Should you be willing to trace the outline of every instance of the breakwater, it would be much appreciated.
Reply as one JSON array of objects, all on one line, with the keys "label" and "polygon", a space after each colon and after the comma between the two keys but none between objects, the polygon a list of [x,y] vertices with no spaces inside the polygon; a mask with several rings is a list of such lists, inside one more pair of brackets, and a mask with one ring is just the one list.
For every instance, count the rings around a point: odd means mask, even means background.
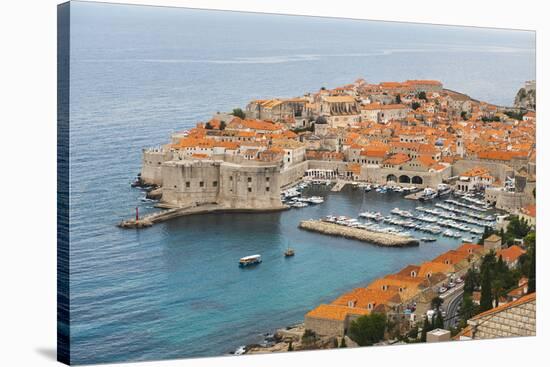
[{"label": "breakwater", "polygon": [[127,229],[136,228],[138,229],[150,227],[155,224],[180,217],[184,216],[213,213],[264,213],[275,212],[289,209],[289,206],[283,206],[276,208],[269,209],[269,208],[256,209],[250,208],[230,208],[213,203],[209,204],[177,208],[170,208],[147,215],[137,219],[126,219],[118,223],[118,227]]},{"label": "breakwater", "polygon": [[375,232],[364,229],[343,226],[334,223],[324,222],[320,220],[305,220],[300,222],[299,228],[328,235],[351,238],[381,246],[392,247],[418,246],[419,242],[416,238],[402,236],[389,233],[383,233]]}]

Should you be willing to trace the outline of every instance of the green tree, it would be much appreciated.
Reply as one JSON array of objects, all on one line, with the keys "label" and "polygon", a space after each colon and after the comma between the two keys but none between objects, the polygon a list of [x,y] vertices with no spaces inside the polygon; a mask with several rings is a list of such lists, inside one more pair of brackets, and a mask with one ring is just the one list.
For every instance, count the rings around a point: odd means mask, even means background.
[{"label": "green tree", "polygon": [[414,103],[413,101],[411,106],[413,110],[417,110],[420,106],[420,103],[415,101]]},{"label": "green tree", "polygon": [[291,351],[295,350],[293,348],[292,341],[290,341],[288,345],[288,349],[286,350]]},{"label": "green tree", "polygon": [[396,97],[396,103],[399,104],[402,102],[401,99],[401,98],[400,94],[397,94]]},{"label": "green tree", "polygon": [[521,219],[517,216],[512,216],[507,228],[507,235],[513,238],[523,238],[529,233],[531,229],[529,224],[526,219],[522,218]]},{"label": "green tree", "polygon": [[444,327],[444,322],[442,314],[440,310],[438,310],[436,314],[436,315],[433,328],[435,329],[438,328],[443,329]]},{"label": "green tree", "polygon": [[240,108],[234,108],[231,114],[234,116],[238,117],[242,119],[245,119],[245,115],[244,111]]},{"label": "green tree", "polygon": [[475,270],[471,268],[467,271],[467,272],[465,276],[464,283],[464,292],[470,295],[472,294],[475,289],[479,286],[480,281],[479,277],[479,273]]},{"label": "green tree", "polygon": [[422,91],[417,94],[417,98],[420,99],[427,101],[427,97],[425,91]]},{"label": "green tree", "polygon": [[498,307],[500,297],[504,295],[504,289],[503,280],[498,278],[492,281],[492,285],[494,301],[495,307]]},{"label": "green tree", "polygon": [[466,111],[462,111],[461,114],[461,118],[465,121],[468,119],[467,114],[467,112]]},{"label": "green tree", "polygon": [[431,305],[432,309],[437,310],[443,305],[444,301],[441,297],[437,296],[431,300]]},{"label": "green tree", "polygon": [[524,242],[528,248],[527,255],[528,267],[528,271],[527,275],[528,279],[528,293],[536,292],[536,237],[535,232],[531,232],[530,234],[526,236]]},{"label": "green tree", "polygon": [[475,315],[477,314],[477,305],[473,302],[471,294],[464,293],[464,294],[461,307],[459,313],[459,315],[461,319],[464,323]]},{"label": "green tree", "polygon": [[211,124],[209,123],[211,122],[207,122],[205,125],[205,129],[211,129],[213,128]]},{"label": "green tree", "polygon": [[493,300],[492,293],[491,273],[489,269],[485,269],[481,275],[481,289],[480,308],[480,312],[484,312],[493,308],[492,301]]},{"label": "green tree", "polygon": [[386,318],[384,314],[380,313],[374,313],[372,314],[362,316],[352,322],[349,329],[349,335],[359,346],[367,346],[372,345],[383,339],[386,328]]},{"label": "green tree", "polygon": [[226,122],[222,120],[220,123],[219,129],[222,130],[224,130],[226,127]]},{"label": "green tree", "polygon": [[420,341],[422,342],[426,342],[427,334],[430,328],[430,324],[427,317],[425,317],[424,320],[421,333],[421,337]]}]

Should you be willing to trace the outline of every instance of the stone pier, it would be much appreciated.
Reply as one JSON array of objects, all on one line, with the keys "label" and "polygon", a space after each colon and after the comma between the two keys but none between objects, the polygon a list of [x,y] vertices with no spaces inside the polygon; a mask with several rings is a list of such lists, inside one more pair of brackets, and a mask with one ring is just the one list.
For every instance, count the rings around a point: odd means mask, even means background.
[{"label": "stone pier", "polygon": [[333,223],[326,222],[319,220],[306,220],[299,223],[299,228],[310,231],[335,236],[350,238],[382,246],[391,247],[419,246],[419,241],[412,237],[408,237],[400,236],[395,234],[374,232],[364,229],[348,227]]}]

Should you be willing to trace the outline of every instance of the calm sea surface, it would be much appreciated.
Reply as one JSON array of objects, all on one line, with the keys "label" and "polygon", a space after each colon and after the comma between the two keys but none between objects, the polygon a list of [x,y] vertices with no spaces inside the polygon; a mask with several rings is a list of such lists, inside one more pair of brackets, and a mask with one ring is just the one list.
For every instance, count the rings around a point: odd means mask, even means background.
[{"label": "calm sea surface", "polygon": [[[322,19],[72,2],[71,9],[71,159],[70,163],[71,307],[72,362],[85,363],[220,355],[246,343],[259,341],[262,333],[302,320],[304,313],[322,301],[329,301],[342,292],[413,263],[419,263],[457,246],[458,241],[441,237],[439,241],[408,249],[389,249],[297,230],[299,220],[332,214],[356,216],[362,210],[378,210],[388,214],[393,207],[412,208],[418,203],[403,200],[400,195],[348,190],[341,193],[319,192],[328,199],[323,205],[273,214],[203,215],[178,219],[140,231],[117,229],[116,222],[132,215],[136,204],[144,211],[154,209],[140,201],[144,194],[128,185],[140,168],[141,148],[168,142],[169,134],[208,119],[213,113],[245,105],[249,99],[296,95],[351,82],[361,76],[370,82],[426,78],[442,80],[447,87],[465,92],[473,97],[500,104],[509,104],[524,81],[535,77],[534,33]],[[239,269],[236,262],[240,257],[260,252],[265,262],[254,269]],[[284,259],[282,253],[289,244],[298,252],[293,259]]]}]

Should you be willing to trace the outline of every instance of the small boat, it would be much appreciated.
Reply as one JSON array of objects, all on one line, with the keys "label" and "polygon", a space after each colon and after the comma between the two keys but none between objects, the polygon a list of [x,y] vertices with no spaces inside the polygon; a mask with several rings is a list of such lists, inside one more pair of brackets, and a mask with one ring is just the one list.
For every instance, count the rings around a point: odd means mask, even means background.
[{"label": "small boat", "polygon": [[258,264],[262,262],[261,255],[252,255],[241,258],[239,261],[239,265],[240,267],[244,267]]},{"label": "small boat", "polygon": [[287,257],[291,257],[295,255],[295,253],[293,249],[291,248],[286,248],[288,249],[284,252],[284,256]]},{"label": "small boat", "polygon": [[422,236],[421,241],[426,242],[435,242],[436,240],[436,238],[427,237],[423,237]]}]

